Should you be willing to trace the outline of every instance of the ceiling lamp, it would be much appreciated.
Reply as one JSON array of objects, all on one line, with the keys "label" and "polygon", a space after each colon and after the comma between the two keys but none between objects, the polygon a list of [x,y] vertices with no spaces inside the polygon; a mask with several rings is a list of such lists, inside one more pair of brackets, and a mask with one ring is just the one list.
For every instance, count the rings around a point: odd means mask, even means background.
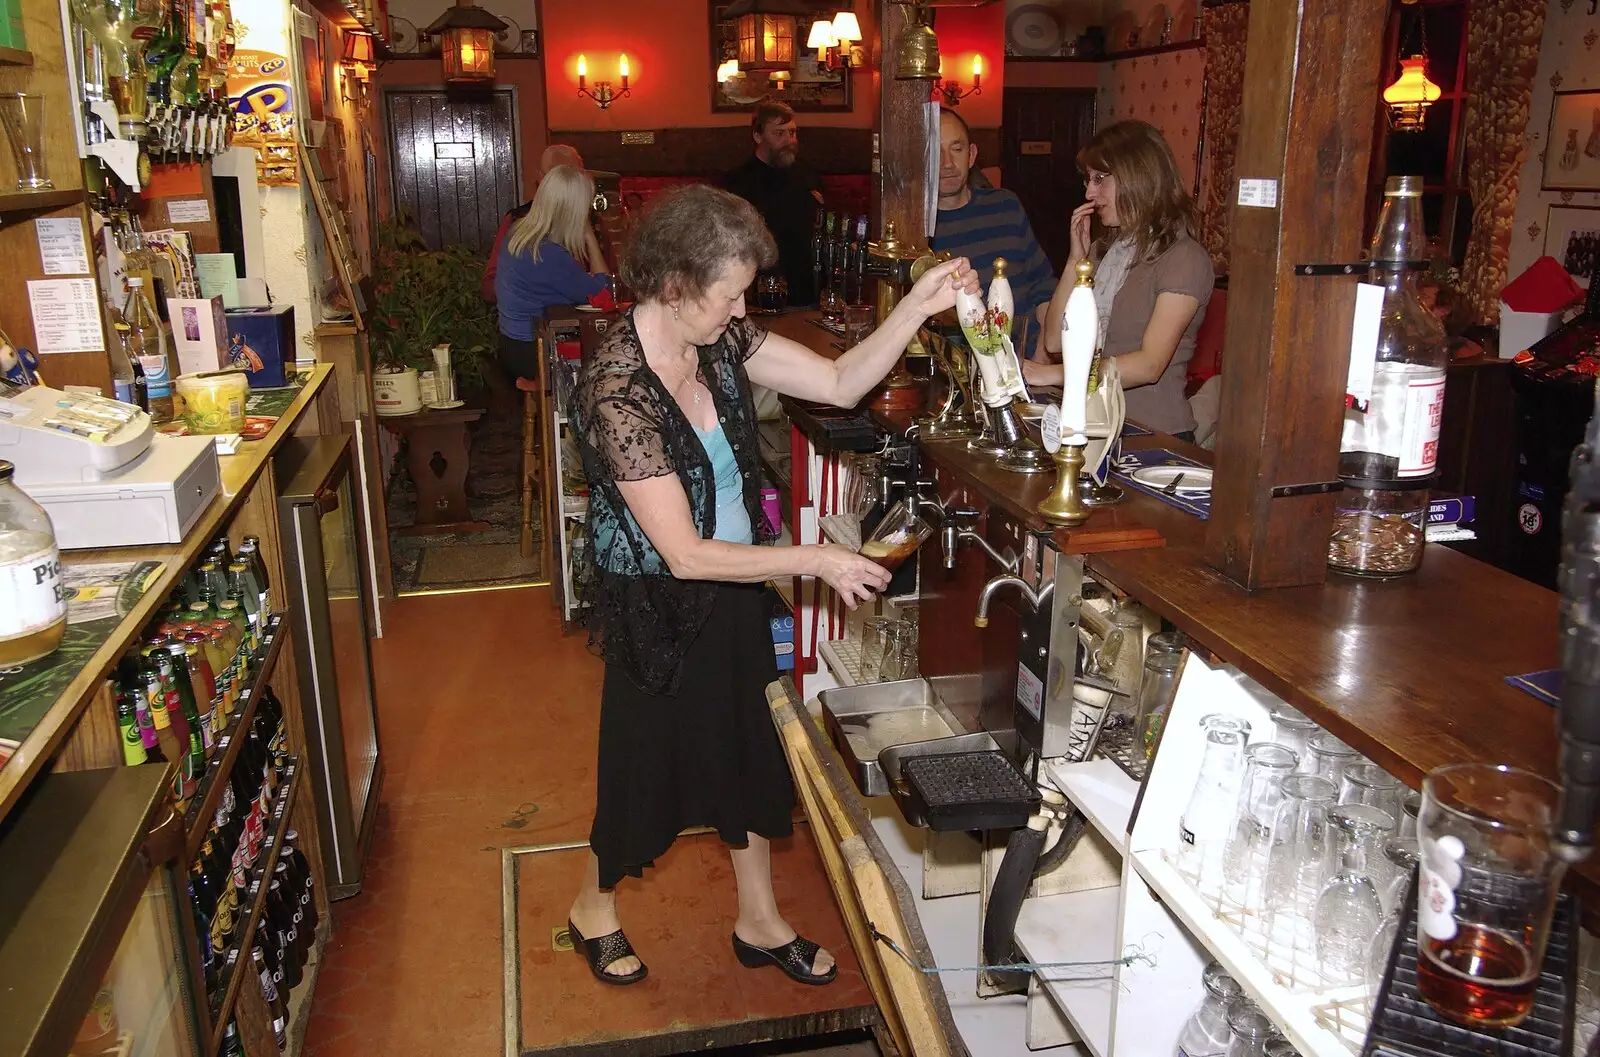
[{"label": "ceiling lamp", "polygon": [[796,17],[813,13],[809,5],[802,0],[736,0],[725,9],[725,18],[737,21],[738,61],[743,70],[792,69],[796,55]]},{"label": "ceiling lamp", "polygon": [[440,36],[445,84],[450,85],[478,85],[492,83],[495,77],[494,48],[496,34],[506,28],[506,23],[467,0],[456,0],[456,4],[426,29],[428,36]]},{"label": "ceiling lamp", "polygon": [[[1428,78],[1427,61],[1427,43],[1424,16],[1419,12],[1412,15],[1412,27],[1415,31],[1417,45],[1408,57],[1399,60],[1401,70],[1397,79],[1382,92],[1388,111],[1391,128],[1395,131],[1420,131],[1424,127],[1427,107],[1442,96],[1442,88]],[[1404,0],[1405,6],[1413,6],[1417,0]],[[1402,18],[1406,17],[1402,8]]]}]

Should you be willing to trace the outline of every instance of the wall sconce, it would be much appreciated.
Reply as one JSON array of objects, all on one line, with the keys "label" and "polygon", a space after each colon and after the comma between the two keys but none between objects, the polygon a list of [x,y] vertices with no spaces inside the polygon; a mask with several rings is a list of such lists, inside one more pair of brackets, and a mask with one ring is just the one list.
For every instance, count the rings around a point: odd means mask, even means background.
[{"label": "wall sconce", "polygon": [[773,86],[775,92],[782,93],[793,76],[792,71],[786,70],[776,70],[769,73],[768,77]]},{"label": "wall sconce", "polygon": [[495,35],[506,28],[505,22],[476,6],[469,0],[456,0],[456,4],[426,29],[426,35],[441,35],[441,56],[444,68],[444,80],[447,85],[478,85],[492,82],[495,76],[494,55]]},{"label": "wall sconce", "polygon": [[344,72],[340,82],[341,94],[344,101],[364,110],[368,102],[368,80],[372,71],[376,66],[375,40],[371,33],[360,31],[347,31],[343,33],[341,66]]},{"label": "wall sconce", "polygon": [[586,57],[580,53],[577,64],[578,94],[586,96],[595,102],[599,109],[606,110],[615,99],[631,96],[629,63],[625,53],[619,57],[619,70],[620,90],[614,88],[610,81],[596,81],[592,89],[587,86],[587,68]]},{"label": "wall sconce", "polygon": [[826,19],[819,19],[811,24],[806,47],[817,51],[817,61],[819,65],[827,65],[830,60],[830,52],[839,44],[833,33],[831,21]]},{"label": "wall sconce", "polygon": [[942,80],[937,83],[937,89],[942,95],[944,105],[951,108],[958,106],[960,100],[972,95],[981,94],[982,55],[974,55],[972,63],[972,88],[963,91],[959,82],[952,80]]},{"label": "wall sconce", "polygon": [[831,20],[819,19],[811,24],[806,46],[817,51],[817,63],[830,71],[864,63],[864,53],[858,43],[862,38],[859,22],[853,12],[843,11],[836,14]]}]

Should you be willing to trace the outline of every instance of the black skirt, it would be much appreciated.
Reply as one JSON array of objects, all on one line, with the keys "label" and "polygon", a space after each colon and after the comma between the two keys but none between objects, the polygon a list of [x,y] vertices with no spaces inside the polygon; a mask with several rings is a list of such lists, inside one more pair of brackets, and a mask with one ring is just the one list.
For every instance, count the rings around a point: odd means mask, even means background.
[{"label": "black skirt", "polygon": [[776,840],[791,835],[795,795],[787,763],[766,699],[765,688],[778,677],[763,586],[757,585],[719,584],[711,615],[686,655],[679,692],[668,696],[644,693],[625,673],[608,664],[602,693],[596,814],[589,841],[599,860],[600,886],[611,888],[625,876],[638,876],[672,845],[680,831],[695,826],[712,826],[726,843],[742,847],[751,833]]}]

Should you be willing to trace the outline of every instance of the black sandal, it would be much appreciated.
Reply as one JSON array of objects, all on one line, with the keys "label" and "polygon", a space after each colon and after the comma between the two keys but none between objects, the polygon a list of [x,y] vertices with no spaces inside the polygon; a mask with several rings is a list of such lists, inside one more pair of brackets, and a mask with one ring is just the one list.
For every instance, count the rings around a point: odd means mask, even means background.
[{"label": "black sandal", "polygon": [[595,976],[604,983],[615,985],[627,985],[642,981],[648,975],[648,969],[642,962],[637,970],[628,974],[611,974],[606,971],[611,965],[624,958],[637,955],[621,929],[596,939],[585,939],[569,919],[568,927],[573,946]]},{"label": "black sandal", "polygon": [[811,970],[820,947],[817,943],[798,936],[783,946],[774,948],[763,948],[745,942],[735,933],[732,937],[734,950],[741,964],[748,968],[759,968],[774,964],[793,980],[805,984],[818,986],[830,983],[837,977],[837,963],[821,975]]}]

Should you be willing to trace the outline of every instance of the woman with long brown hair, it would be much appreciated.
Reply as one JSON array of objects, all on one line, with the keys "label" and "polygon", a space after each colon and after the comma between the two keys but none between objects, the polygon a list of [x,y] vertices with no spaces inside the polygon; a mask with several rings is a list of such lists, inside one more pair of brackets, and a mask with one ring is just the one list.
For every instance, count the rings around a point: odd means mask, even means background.
[{"label": "woman with long brown hair", "polygon": [[[1086,257],[1096,261],[1095,295],[1099,316],[1099,343],[1105,354],[1116,357],[1126,395],[1127,417],[1153,429],[1191,439],[1196,423],[1185,396],[1185,366],[1193,356],[1195,341],[1215,279],[1209,255],[1194,238],[1194,201],[1182,181],[1169,145],[1157,129],[1141,121],[1127,120],[1103,128],[1077,155],[1086,177],[1086,201],[1072,213],[1070,261],[1050,303],[1044,324],[1043,345],[1048,353],[1060,355],[1062,313],[1075,279],[1075,264]],[[1027,381],[1038,384],[1060,384],[1062,367],[1028,360],[1023,366]],[[1108,232],[1098,243],[1091,243],[1091,223],[1097,217]]]}]

